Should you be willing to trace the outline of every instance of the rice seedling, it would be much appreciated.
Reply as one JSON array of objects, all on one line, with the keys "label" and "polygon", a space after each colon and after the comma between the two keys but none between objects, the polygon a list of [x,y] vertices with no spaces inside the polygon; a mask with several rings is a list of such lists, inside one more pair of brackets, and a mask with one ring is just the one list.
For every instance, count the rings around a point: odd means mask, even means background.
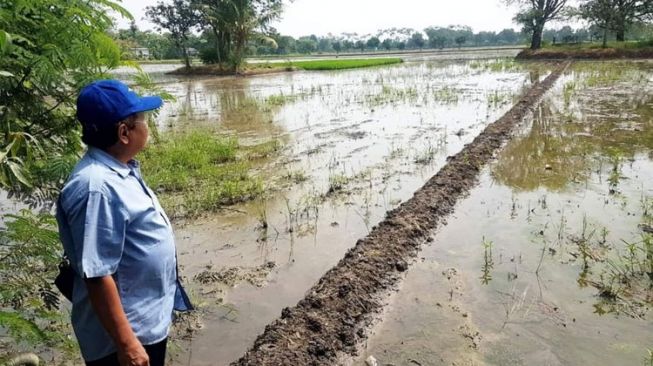
[{"label": "rice seedling", "polygon": [[484,236],[482,240],[482,244],[484,251],[484,260],[482,268],[482,275],[480,278],[482,284],[487,285],[492,279],[492,274],[491,272],[494,266],[493,256],[492,254],[493,242],[488,240]]}]

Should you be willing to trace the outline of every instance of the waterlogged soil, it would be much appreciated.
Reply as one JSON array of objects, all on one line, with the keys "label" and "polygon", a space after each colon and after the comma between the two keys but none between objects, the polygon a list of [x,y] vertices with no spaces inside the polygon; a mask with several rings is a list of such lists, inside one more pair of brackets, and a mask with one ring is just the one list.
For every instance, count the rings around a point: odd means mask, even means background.
[{"label": "waterlogged soil", "polygon": [[271,321],[278,317],[283,308],[296,304],[319,278],[332,267],[391,210],[406,200],[445,164],[448,157],[456,154],[488,125],[509,110],[518,95],[548,74],[553,66],[541,63],[521,64],[501,61],[411,62],[389,67],[331,72],[302,72],[246,78],[221,78],[189,81],[163,85],[167,91],[177,96],[177,101],[166,106],[159,116],[161,134],[197,129],[216,134],[236,136],[244,146],[276,141],[279,148],[271,154],[254,161],[254,173],[264,179],[267,195],[255,201],[227,207],[217,213],[191,219],[176,218],[176,234],[183,274],[201,315],[179,326],[188,340],[179,342],[175,362],[182,364],[205,365],[227,364],[238,359]]},{"label": "waterlogged soil", "polygon": [[447,225],[432,233],[432,237],[408,272],[398,293],[391,297],[378,325],[357,358],[349,363],[356,365],[607,365],[650,365],[649,351],[653,346],[653,323],[650,312],[653,299],[650,278],[644,273],[631,287],[616,281],[616,297],[606,293],[601,285],[608,283],[614,272],[629,271],[647,258],[644,251],[636,250],[631,263],[629,247],[648,239],[653,199],[653,65],[649,63],[575,63],[549,93],[534,115],[520,126],[516,135],[501,151],[494,162],[482,171],[480,184],[456,208]]},{"label": "waterlogged soil", "polygon": [[295,307],[283,309],[279,319],[267,326],[264,333],[258,337],[251,349],[234,364],[245,365],[277,365],[281,364],[326,365],[344,362],[348,356],[355,355],[358,347],[367,336],[366,331],[376,315],[384,306],[383,298],[386,292],[395,286],[423,243],[427,241],[428,233],[442,223],[452,211],[458,198],[466,194],[476,181],[479,169],[492,158],[493,154],[509,136],[514,125],[524,118],[565,69],[567,64],[559,66],[544,80],[528,89],[508,112],[481,132],[474,140],[454,156],[448,157],[447,162],[437,174],[433,177],[408,200],[390,212],[384,220],[354,246],[336,266],[329,270]]}]

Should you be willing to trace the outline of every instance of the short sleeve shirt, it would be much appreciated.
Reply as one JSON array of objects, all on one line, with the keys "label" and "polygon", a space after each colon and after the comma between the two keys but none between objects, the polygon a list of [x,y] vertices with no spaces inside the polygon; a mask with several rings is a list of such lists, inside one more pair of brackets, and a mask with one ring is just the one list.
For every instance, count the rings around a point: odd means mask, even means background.
[{"label": "short sleeve shirt", "polygon": [[57,219],[64,250],[77,274],[73,288],[72,323],[84,360],[92,361],[102,358],[116,351],[113,341],[100,322],[91,305],[83,278],[94,278],[112,275],[116,283],[124,311],[138,339],[145,345],[157,343],[167,337],[172,318],[173,309],[187,310],[190,306],[178,280],[174,238],[170,222],[154,194],[142,180],[138,163],[134,161],[124,164],[100,149],[90,148],[76,166],[61,193],[57,207]]}]

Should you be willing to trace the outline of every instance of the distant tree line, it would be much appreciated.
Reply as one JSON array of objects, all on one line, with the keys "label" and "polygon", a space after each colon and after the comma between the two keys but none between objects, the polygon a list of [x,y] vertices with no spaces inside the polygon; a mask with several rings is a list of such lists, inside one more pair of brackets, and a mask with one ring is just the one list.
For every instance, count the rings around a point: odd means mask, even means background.
[{"label": "distant tree line", "polygon": [[[297,38],[279,33],[270,26],[271,22],[280,18],[283,7],[283,0],[168,0],[147,8],[147,17],[157,26],[159,33],[149,31],[141,32],[133,22],[129,29],[117,30],[113,35],[123,51],[124,57],[130,57],[128,50],[140,47],[148,48],[150,57],[156,59],[184,58],[187,67],[191,67],[188,49],[198,49],[203,62],[238,69],[245,56],[326,53],[340,53],[434,49],[516,45],[529,43],[532,49],[540,48],[544,43],[577,43],[603,40],[604,47],[610,37],[617,40],[652,38],[653,0],[578,0],[579,7],[568,6],[569,0],[505,0],[506,4],[517,5],[519,9],[513,20],[522,26],[520,30],[508,28],[498,32],[487,31],[475,32],[468,26],[454,25],[445,27],[434,26],[419,30],[408,28],[393,28],[381,30],[372,35],[360,35],[353,33],[323,36],[309,35]],[[545,25],[555,20],[560,21],[571,19],[584,20],[587,24],[586,28],[574,29],[568,26],[557,29],[546,29]]]}]

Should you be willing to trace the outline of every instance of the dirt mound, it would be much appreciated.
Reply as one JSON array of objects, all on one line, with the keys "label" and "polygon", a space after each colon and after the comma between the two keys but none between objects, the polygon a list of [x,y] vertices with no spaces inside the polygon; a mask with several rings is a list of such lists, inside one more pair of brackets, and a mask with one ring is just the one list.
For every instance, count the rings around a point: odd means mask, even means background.
[{"label": "dirt mound", "polygon": [[194,66],[190,68],[183,67],[167,73],[168,75],[185,76],[252,76],[279,73],[295,71],[297,69],[290,67],[270,67],[248,68],[241,69],[240,71],[235,71],[215,65],[203,65],[199,66]]},{"label": "dirt mound", "polygon": [[494,153],[509,137],[514,126],[523,119],[558,78],[568,64],[558,66],[543,82],[535,85],[522,96],[517,104],[501,118],[490,125],[458,154],[449,158],[446,165],[406,202],[396,209],[388,213],[386,219],[373,229],[367,237],[358,241],[355,245],[335,267],[328,271],[295,307],[283,309],[280,318],[268,325],[249,351],[232,365],[336,365],[343,356],[356,354],[357,348],[366,337],[368,328],[384,305],[384,294],[395,287],[431,231],[444,221],[446,216],[453,212],[457,200],[464,196],[476,183],[481,168],[492,158]]},{"label": "dirt mound", "polygon": [[548,49],[530,50],[525,50],[520,52],[515,59],[528,60],[537,59],[541,60],[548,59],[597,59],[601,60],[614,59],[648,59],[653,58],[653,48],[625,49],[606,48],[586,49],[564,49],[546,48]]}]

